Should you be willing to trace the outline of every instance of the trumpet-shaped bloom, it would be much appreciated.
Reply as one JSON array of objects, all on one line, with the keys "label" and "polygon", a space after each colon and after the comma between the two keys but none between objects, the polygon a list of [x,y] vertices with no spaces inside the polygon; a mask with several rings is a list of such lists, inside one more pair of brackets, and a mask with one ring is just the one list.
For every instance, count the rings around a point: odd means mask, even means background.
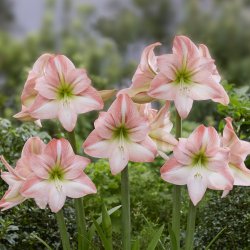
[{"label": "trumpet-shaped bloom", "polygon": [[148,137],[149,127],[147,121],[139,113],[136,106],[129,97],[127,94],[120,94],[110,107],[107,112],[102,112],[94,124],[95,128],[88,137],[84,143],[83,146],[85,153],[91,156],[101,158],[109,158],[109,161],[112,174],[116,174],[122,171],[127,165],[128,161],[141,162],[150,162],[154,160],[157,152],[155,143]]},{"label": "trumpet-shaped bloom", "polygon": [[211,99],[214,101],[219,102],[225,105],[229,104],[229,98],[221,84],[218,83],[218,74],[214,62],[211,58],[209,53],[203,45],[200,46],[200,49],[188,38],[184,36],[176,36],[174,40],[173,49],[173,53],[162,55],[157,57],[157,63],[159,68],[159,72],[155,78],[153,79],[149,90],[148,95],[154,98],[159,99],[174,101],[176,107],[181,117],[186,118],[191,110],[194,100],[206,100]]},{"label": "trumpet-shaped bloom", "polygon": [[168,159],[167,154],[166,156],[165,152],[172,151],[175,145],[177,145],[178,141],[176,139],[170,132],[172,129],[173,125],[170,119],[169,107],[170,103],[168,101],[159,111],[152,109],[150,104],[139,105],[139,112],[148,120],[150,129],[149,132],[149,136],[156,144],[159,155],[161,155],[164,159]]},{"label": "trumpet-shaped bloom", "polygon": [[156,76],[158,72],[157,60],[157,56],[155,56],[154,52],[154,48],[157,46],[161,45],[161,43],[157,42],[146,47],[143,51],[140,62],[134,75],[132,79],[132,83],[130,87],[122,90],[117,94],[124,93],[126,93],[131,97],[134,102],[140,103],[144,103],[151,102],[154,98],[150,97],[147,93],[148,90],[152,81]]},{"label": "trumpet-shaped bloom", "polygon": [[28,177],[22,186],[21,191],[22,196],[36,199],[40,201],[40,207],[44,207],[48,204],[52,212],[58,212],[63,206],[67,196],[73,198],[79,198],[92,193],[96,193],[96,188],[94,184],[83,171],[83,170],[89,162],[89,159],[74,154],[73,150],[69,142],[65,139],[52,139],[46,146],[42,154],[31,158],[31,167],[33,174]]},{"label": "trumpet-shaped bloom", "polygon": [[[229,158],[229,167],[232,174],[234,178],[234,185],[246,186],[250,186],[250,170],[245,166],[244,162],[246,158],[250,153],[250,143],[246,141],[240,140],[235,133],[232,124],[232,118],[229,117],[225,119],[226,121],[226,125],[223,132],[222,143],[223,146],[228,148],[230,149]],[[223,193],[224,197],[227,193],[228,195],[229,190],[225,190]]]},{"label": "trumpet-shaped bloom", "polygon": [[[34,64],[32,69],[29,73],[28,78],[24,86],[21,97],[22,106],[22,110],[14,116],[16,118],[23,121],[34,121],[37,119],[33,117],[32,117],[30,113],[30,108],[34,102],[36,97],[37,97],[38,93],[35,89],[36,81],[38,78],[43,76],[46,70],[47,65],[50,58],[51,58],[55,55],[51,54],[48,54],[46,53],[39,57],[35,63]],[[35,122],[40,125],[40,121],[38,120]]]},{"label": "trumpet-shaped bloom", "polygon": [[[20,193],[20,189],[21,189],[27,177],[32,174],[30,163],[30,157],[35,154],[40,154],[43,152],[45,145],[38,137],[33,137],[28,139],[23,148],[21,158],[17,162],[16,168],[12,168],[6,161],[2,155],[1,160],[4,165],[7,168],[8,172],[2,172],[1,177],[9,186],[9,188],[0,201],[0,207],[4,210],[11,208],[23,202],[26,198]],[[40,200],[36,200],[36,204],[40,204]]]},{"label": "trumpet-shaped bloom", "polygon": [[62,55],[57,55],[49,60],[45,74],[37,80],[34,88],[38,93],[38,94],[30,110],[31,116],[37,119],[49,119],[58,118],[64,128],[68,131],[72,131],[76,124],[78,114],[84,113],[89,111],[102,109],[103,105],[103,101],[98,93],[91,85],[91,81],[88,77],[84,69],[76,69],[72,62],[66,57]]},{"label": "trumpet-shaped bloom", "polygon": [[189,195],[194,205],[196,205],[202,198],[207,188],[217,190],[228,190],[232,189],[233,181],[233,177],[228,166],[229,154],[229,150],[222,147],[221,148],[219,135],[213,127],[206,127],[201,125],[186,139],[180,137],[178,145],[174,148],[173,155],[164,165],[161,169],[161,176],[164,180],[177,185],[187,185]]}]

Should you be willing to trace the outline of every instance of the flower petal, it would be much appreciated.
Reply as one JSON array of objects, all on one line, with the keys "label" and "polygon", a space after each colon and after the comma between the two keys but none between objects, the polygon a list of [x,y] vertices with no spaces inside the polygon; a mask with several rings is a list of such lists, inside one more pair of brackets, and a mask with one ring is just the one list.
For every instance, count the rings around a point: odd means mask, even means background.
[{"label": "flower petal", "polygon": [[79,198],[84,196],[88,194],[96,193],[97,192],[96,188],[94,184],[87,175],[82,172],[81,176],[78,177],[71,181],[65,182],[63,184],[63,188],[66,195],[67,196],[73,198]]},{"label": "flower petal", "polygon": [[192,168],[188,166],[184,166],[181,164],[172,156],[162,167],[160,171],[161,173],[161,178],[166,181],[177,185],[183,185],[187,184],[190,173],[191,175],[191,170]]},{"label": "flower petal", "polygon": [[66,198],[66,196],[62,190],[53,185],[51,185],[49,192],[49,202],[48,200],[49,206],[52,212],[57,213],[63,206],[65,202]]}]

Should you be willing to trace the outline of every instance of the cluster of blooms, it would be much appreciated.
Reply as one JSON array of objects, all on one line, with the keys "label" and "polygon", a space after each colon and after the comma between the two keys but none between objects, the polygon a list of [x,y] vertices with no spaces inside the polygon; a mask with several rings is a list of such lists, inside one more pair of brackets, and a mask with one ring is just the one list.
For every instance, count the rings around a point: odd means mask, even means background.
[{"label": "cluster of blooms", "polygon": [[0,206],[5,210],[19,204],[28,198],[34,198],[37,205],[41,208],[45,208],[47,204],[53,212],[58,212],[63,206],[65,202],[66,196],[73,198],[79,198],[92,193],[96,193],[96,188],[94,184],[83,171],[90,161],[87,158],[74,154],[73,150],[69,142],[65,139],[53,139],[46,145],[37,137],[32,137],[26,142],[22,151],[21,158],[18,160],[15,168],[13,168],[7,163],[3,157],[1,159],[3,163],[8,170],[8,172],[3,172],[1,176],[4,181],[9,185],[9,189],[5,194],[0,202]]},{"label": "cluster of blooms", "polygon": [[[153,49],[161,43],[156,43],[146,47],[142,54],[141,61],[133,77],[131,87],[119,91],[115,100],[106,112],[100,112],[98,119],[94,122],[94,129],[83,144],[84,153],[94,157],[109,159],[112,174],[118,174],[125,168],[129,161],[138,162],[152,162],[158,154],[167,160],[161,170],[161,176],[164,180],[177,185],[187,185],[191,200],[196,205],[202,198],[207,188],[223,191],[223,196],[227,195],[234,185],[250,186],[250,172],[244,164],[245,159],[250,152],[250,143],[239,139],[234,131],[231,118],[226,118],[226,125],[221,137],[213,127],[200,126],[187,138],[175,138],[170,133],[173,126],[170,120],[170,115],[169,111],[170,101],[174,101],[175,106],[182,119],[186,118],[190,112],[194,100],[211,100],[227,105],[229,101],[228,96],[220,83],[220,76],[206,46],[202,45],[197,46],[188,38],[184,36],[178,36],[174,38],[173,53],[156,56]],[[28,140],[14,170],[2,157],[2,161],[8,170],[1,175],[10,187],[0,202],[0,207],[7,209],[19,204],[28,198],[33,198],[39,207],[44,208],[48,204],[53,212],[60,211],[67,197],[76,198],[96,192],[95,184],[84,174],[83,170],[90,161],[86,158],[75,155],[68,141],[64,139],[54,139],[46,145],[37,137]],[[72,62],[65,56],[59,55],[44,54],[37,61],[30,72],[21,97],[22,101],[22,111],[14,117],[26,121],[31,120],[40,123],[40,120],[58,118],[64,128],[70,132],[74,129],[78,114],[94,110],[100,110],[103,106],[102,96],[110,97],[114,91],[99,92],[91,86],[91,82],[84,69],[76,69]],[[152,109],[150,102],[154,100],[164,100],[165,104],[159,111]],[[169,159],[165,152],[174,151]]]}]

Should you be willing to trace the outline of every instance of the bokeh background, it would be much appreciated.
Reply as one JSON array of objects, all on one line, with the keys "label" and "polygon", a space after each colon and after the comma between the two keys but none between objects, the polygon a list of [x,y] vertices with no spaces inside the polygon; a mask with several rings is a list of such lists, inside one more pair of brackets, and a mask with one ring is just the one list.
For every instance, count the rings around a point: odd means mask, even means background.
[{"label": "bokeh background", "polygon": [[[234,118],[237,131],[242,139],[250,140],[250,100],[249,96],[250,74],[250,1],[245,0],[95,0],[0,0],[0,118],[0,153],[5,155],[10,162],[15,162],[20,154],[23,143],[30,136],[39,134],[45,141],[50,137],[61,133],[54,123],[45,123],[42,131],[32,125],[22,124],[11,117],[21,109],[20,95],[29,70],[38,56],[45,52],[60,53],[67,55],[77,67],[86,67],[94,86],[98,89],[120,88],[129,86],[144,47],[159,40],[163,45],[156,52],[171,52],[173,37],[178,34],[188,35],[194,42],[207,44],[223,78],[222,82],[229,93],[231,102],[228,107],[205,102],[195,103],[193,110],[184,126],[184,134],[192,130],[200,122],[213,125],[221,131],[223,127],[223,117],[230,115]],[[198,249],[203,249],[219,231],[224,230],[211,249],[250,249],[250,241],[248,234],[250,227],[250,198],[248,188],[235,188],[228,198],[221,200],[219,193],[214,192],[208,193],[202,204],[198,215],[195,245]],[[138,166],[131,172],[132,188],[132,210],[134,238],[141,240],[142,250],[147,244],[147,238],[152,234],[151,230],[165,223],[166,227],[160,250],[169,244],[167,227],[171,211],[171,187],[159,179],[159,169],[162,163],[159,159],[153,168],[148,166]],[[41,212],[31,202],[0,215],[0,249],[44,249],[34,236],[36,234],[50,244],[53,249],[60,248],[54,218],[48,211]],[[119,204],[119,178],[110,177],[108,165],[105,161],[94,162],[96,171],[88,170],[99,187],[100,195],[88,202],[87,211],[93,216],[98,216],[102,194],[109,207]],[[79,119],[77,130],[79,146],[92,128],[92,123],[97,114],[93,112]],[[119,249],[120,243],[119,229],[115,222],[119,219],[119,214],[113,218],[116,249]],[[66,209],[70,231],[74,232],[71,203]],[[96,236],[94,249],[101,249],[100,242]],[[183,216],[186,212],[187,202],[183,201]],[[4,192],[6,186],[1,182],[0,194]],[[142,195],[140,190],[151,190],[148,194]],[[183,235],[185,227],[185,221],[183,221]]]}]

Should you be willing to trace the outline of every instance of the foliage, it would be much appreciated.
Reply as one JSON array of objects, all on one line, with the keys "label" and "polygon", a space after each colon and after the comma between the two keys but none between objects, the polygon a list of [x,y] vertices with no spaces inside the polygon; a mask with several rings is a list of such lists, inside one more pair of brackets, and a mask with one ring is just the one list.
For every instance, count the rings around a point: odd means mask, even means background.
[{"label": "foliage", "polygon": [[249,187],[234,187],[233,191],[231,191],[227,197],[221,200],[220,193],[211,192],[209,195],[210,196],[203,208],[199,212],[199,226],[198,224],[195,240],[195,244],[198,249],[204,249],[215,236],[221,230],[225,227],[225,229],[223,232],[213,244],[210,249],[212,250],[219,249],[225,250],[228,249],[240,249],[245,250],[249,249],[250,241],[248,236],[250,221],[250,215],[249,210],[250,202],[249,191],[250,191]]}]

